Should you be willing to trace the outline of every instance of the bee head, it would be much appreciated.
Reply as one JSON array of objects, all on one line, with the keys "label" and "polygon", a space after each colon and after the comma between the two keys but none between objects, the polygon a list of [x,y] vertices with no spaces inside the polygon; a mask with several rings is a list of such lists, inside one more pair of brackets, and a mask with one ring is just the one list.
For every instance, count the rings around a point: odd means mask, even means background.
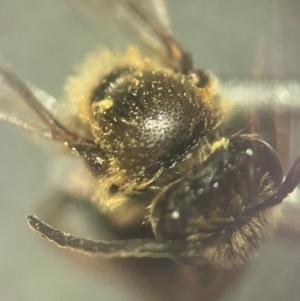
[{"label": "bee head", "polygon": [[281,163],[275,151],[265,142],[246,136],[235,136],[230,139],[228,144],[219,148],[212,153],[204,163],[200,165],[196,172],[192,172],[186,177],[181,179],[167,187],[155,200],[151,209],[150,220],[157,238],[174,239],[201,240],[225,233],[230,234],[238,229],[241,225],[246,223],[259,213],[255,210],[250,213],[250,209],[261,204],[275,193],[277,189],[281,184],[283,179],[283,171]]},{"label": "bee head", "polygon": [[300,156],[296,160],[284,181],[281,163],[275,151],[265,142],[246,136],[236,136],[231,138],[228,144],[214,151],[198,170],[170,185],[155,199],[151,208],[150,219],[156,238],[142,239],[133,239],[113,241],[94,241],[89,239],[76,237],[53,228],[34,216],[28,216],[28,221],[31,227],[41,235],[61,247],[104,257],[149,257],[162,258],[169,257],[185,265],[201,266],[207,262],[218,268],[229,269],[242,265],[254,254],[264,237],[272,227],[272,214],[274,206],[282,202],[285,197],[294,190],[300,181]]}]

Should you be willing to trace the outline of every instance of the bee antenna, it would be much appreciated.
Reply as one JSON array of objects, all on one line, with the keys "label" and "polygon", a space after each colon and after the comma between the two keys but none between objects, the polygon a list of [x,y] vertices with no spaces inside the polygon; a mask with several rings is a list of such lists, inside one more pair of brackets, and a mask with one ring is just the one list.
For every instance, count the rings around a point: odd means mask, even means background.
[{"label": "bee antenna", "polygon": [[276,193],[263,202],[247,210],[245,210],[244,214],[247,214],[246,215],[250,213],[249,211],[253,212],[254,211],[258,212],[274,206],[282,202],[287,196],[290,193],[299,185],[300,181],[300,156],[299,156],[294,163],[284,181],[278,189]]},{"label": "bee antenna", "polygon": [[69,234],[53,228],[33,215],[28,215],[27,218],[29,224],[32,229],[50,241],[53,242],[60,247],[69,249],[87,254],[92,256],[111,257],[120,257],[124,258],[129,257],[137,257],[141,258],[144,257],[163,258],[177,256],[186,256],[187,252],[191,254],[191,249],[196,249],[193,245],[184,241],[163,241],[155,239],[134,239],[111,241],[96,241],[89,239],[78,238]]}]

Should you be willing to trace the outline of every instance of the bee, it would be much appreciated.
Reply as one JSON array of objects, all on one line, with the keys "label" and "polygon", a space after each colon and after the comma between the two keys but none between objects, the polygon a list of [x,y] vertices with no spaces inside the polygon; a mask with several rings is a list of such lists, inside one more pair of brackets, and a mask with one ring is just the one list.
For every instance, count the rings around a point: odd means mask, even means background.
[{"label": "bee", "polygon": [[48,104],[38,97],[39,90],[24,83],[2,63],[0,71],[4,82],[17,93],[43,123],[42,127],[10,115],[0,115],[1,119],[66,146],[71,154],[81,157],[92,176],[90,198],[101,214],[107,217],[116,227],[133,229],[145,222],[152,229],[154,237],[109,241],[95,241],[85,238],[79,238],[52,227],[33,215],[27,216],[31,228],[59,246],[89,254],[107,257],[141,257],[170,258],[180,263],[200,268],[206,265],[219,269],[231,269],[244,265],[256,252],[262,241],[274,231],[280,214],[280,204],[300,183],[300,156],[295,162],[285,178],[279,157],[271,146],[251,133],[244,133],[242,128],[235,128],[235,115],[232,102],[223,95],[218,86],[216,78],[208,72],[196,67],[191,56],[174,37],[169,29],[163,1],[156,1],[154,16],[140,2],[132,0],[115,1],[132,19],[125,16],[129,31],[139,33],[139,27],[146,28],[155,41],[146,38],[141,40],[141,47],[132,46],[122,55],[103,49],[98,50],[88,56],[76,76],[70,78],[66,86],[68,104],[75,112],[70,128],[62,123]]}]

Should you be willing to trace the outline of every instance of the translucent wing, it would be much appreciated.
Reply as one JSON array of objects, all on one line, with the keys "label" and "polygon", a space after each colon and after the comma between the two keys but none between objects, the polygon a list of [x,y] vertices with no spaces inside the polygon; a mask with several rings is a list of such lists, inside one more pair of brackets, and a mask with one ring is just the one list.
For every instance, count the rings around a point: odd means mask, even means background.
[{"label": "translucent wing", "polygon": [[[23,129],[43,136],[47,138],[51,138],[51,134],[48,129],[36,115],[26,104],[23,100],[23,97],[18,93],[17,88],[7,82],[9,81],[8,77],[10,72],[8,69],[4,70],[2,66],[0,73],[0,119],[1,119],[22,128]],[[37,88],[34,87],[29,84],[26,84],[26,87],[42,101],[45,105],[51,112],[51,107],[55,107],[56,100]]]},{"label": "translucent wing", "polygon": [[[0,119],[15,125],[25,130],[42,136],[51,139],[62,142],[78,145],[88,144],[91,143],[85,135],[82,127],[74,114],[68,108],[68,114],[62,107],[58,101],[43,91],[28,83],[23,82],[13,73],[5,63],[1,62],[0,65]],[[59,116],[64,110],[65,112],[62,117],[64,118],[65,124],[60,123]]]},{"label": "translucent wing", "polygon": [[133,0],[115,0],[111,1],[99,0],[77,0],[78,4],[96,20],[103,22],[103,10],[109,15],[113,23],[118,23],[122,29],[124,31],[135,40],[135,41],[147,54],[157,58],[162,63],[184,74],[189,72],[193,67],[191,56],[184,49],[172,34],[170,23],[165,5],[162,0],[143,1]]}]

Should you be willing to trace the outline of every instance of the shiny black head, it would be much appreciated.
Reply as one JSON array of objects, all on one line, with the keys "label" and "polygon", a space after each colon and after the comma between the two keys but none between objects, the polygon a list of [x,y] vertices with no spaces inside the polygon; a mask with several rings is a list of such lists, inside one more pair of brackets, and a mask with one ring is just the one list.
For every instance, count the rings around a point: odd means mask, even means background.
[{"label": "shiny black head", "polygon": [[165,239],[200,239],[217,235],[224,232],[235,231],[241,224],[246,223],[257,214],[257,210],[250,213],[249,209],[261,204],[274,194],[283,181],[283,171],[280,160],[274,150],[265,142],[246,136],[234,136],[218,147],[196,171],[172,184],[158,196],[153,205],[150,219],[157,237]]}]

